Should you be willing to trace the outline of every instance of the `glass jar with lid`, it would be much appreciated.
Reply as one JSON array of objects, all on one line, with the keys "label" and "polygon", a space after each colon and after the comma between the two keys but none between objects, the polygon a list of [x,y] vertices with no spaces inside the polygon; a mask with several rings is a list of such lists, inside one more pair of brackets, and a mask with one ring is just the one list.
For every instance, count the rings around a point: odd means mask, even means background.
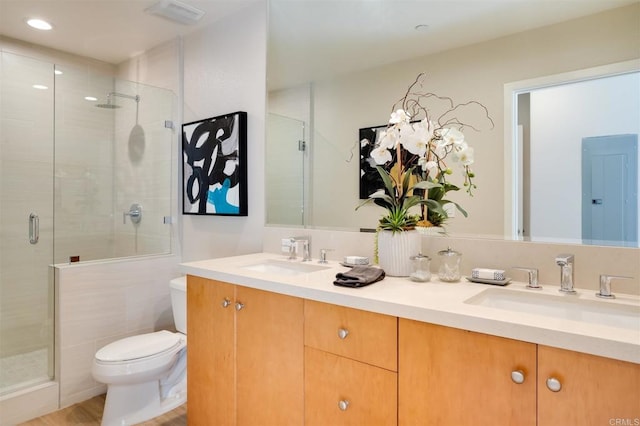
[{"label": "glass jar with lid", "polygon": [[461,277],[460,270],[460,263],[462,254],[449,248],[438,252],[440,263],[438,271],[438,276],[441,281],[448,282],[455,282],[459,281]]},{"label": "glass jar with lid", "polygon": [[431,277],[430,264],[431,258],[427,256],[422,255],[422,253],[417,253],[419,254],[410,258],[412,262],[412,272],[410,276],[411,281],[424,282],[430,281]]}]

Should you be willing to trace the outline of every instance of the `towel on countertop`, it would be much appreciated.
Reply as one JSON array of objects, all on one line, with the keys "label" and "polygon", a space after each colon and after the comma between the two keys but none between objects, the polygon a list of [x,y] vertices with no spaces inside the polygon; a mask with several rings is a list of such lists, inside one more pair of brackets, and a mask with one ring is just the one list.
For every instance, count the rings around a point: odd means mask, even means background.
[{"label": "towel on countertop", "polygon": [[337,274],[333,285],[349,287],[363,287],[381,280],[385,278],[385,273],[383,269],[369,266],[355,266],[350,271]]}]

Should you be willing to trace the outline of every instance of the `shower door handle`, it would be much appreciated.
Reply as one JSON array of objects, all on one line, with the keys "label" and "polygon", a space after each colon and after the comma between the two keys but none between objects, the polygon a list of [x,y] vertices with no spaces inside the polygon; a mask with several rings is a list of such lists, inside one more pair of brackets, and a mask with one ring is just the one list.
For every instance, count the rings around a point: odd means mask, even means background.
[{"label": "shower door handle", "polygon": [[39,216],[35,213],[31,213],[29,216],[29,242],[32,244],[37,244],[39,239]]}]

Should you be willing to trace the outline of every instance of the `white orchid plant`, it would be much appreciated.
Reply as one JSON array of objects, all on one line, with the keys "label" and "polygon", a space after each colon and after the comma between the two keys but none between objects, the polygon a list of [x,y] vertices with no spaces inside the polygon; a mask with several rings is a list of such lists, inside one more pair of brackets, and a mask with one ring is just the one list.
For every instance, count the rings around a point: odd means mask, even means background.
[{"label": "white orchid plant", "polygon": [[[421,73],[407,91],[404,97],[394,104],[387,128],[379,133],[375,141],[362,140],[361,144],[374,144],[370,157],[382,179],[384,188],[373,193],[358,208],[371,201],[387,209],[389,213],[380,219],[379,228],[398,232],[420,226],[442,226],[449,216],[444,208],[445,204],[453,204],[466,218],[467,212],[457,203],[445,198],[447,193],[461,189],[451,182],[454,172],[448,165],[449,159],[459,167],[466,192],[472,197],[476,185],[471,167],[474,162],[474,150],[468,143],[463,132],[464,128],[478,129],[456,118],[464,109],[479,108],[492,128],[494,124],[485,106],[477,101],[455,104],[451,98],[438,96],[432,93],[420,91],[425,75]],[[436,116],[431,116],[431,109],[427,109],[426,102],[432,107],[439,107],[440,111]],[[420,206],[420,214],[411,213],[410,208]]]}]

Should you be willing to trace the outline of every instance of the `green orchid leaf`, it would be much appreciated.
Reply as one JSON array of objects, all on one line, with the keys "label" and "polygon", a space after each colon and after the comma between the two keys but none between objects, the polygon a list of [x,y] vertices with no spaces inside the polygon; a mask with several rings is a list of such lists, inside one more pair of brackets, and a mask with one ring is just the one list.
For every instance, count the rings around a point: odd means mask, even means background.
[{"label": "green orchid leaf", "polygon": [[457,203],[449,200],[443,200],[441,201],[443,205],[449,203],[454,205],[457,209],[464,217],[468,217],[468,213]]},{"label": "green orchid leaf", "polygon": [[420,189],[429,190],[435,188],[442,188],[442,185],[438,183],[430,181],[420,181],[413,186],[413,189]]}]

